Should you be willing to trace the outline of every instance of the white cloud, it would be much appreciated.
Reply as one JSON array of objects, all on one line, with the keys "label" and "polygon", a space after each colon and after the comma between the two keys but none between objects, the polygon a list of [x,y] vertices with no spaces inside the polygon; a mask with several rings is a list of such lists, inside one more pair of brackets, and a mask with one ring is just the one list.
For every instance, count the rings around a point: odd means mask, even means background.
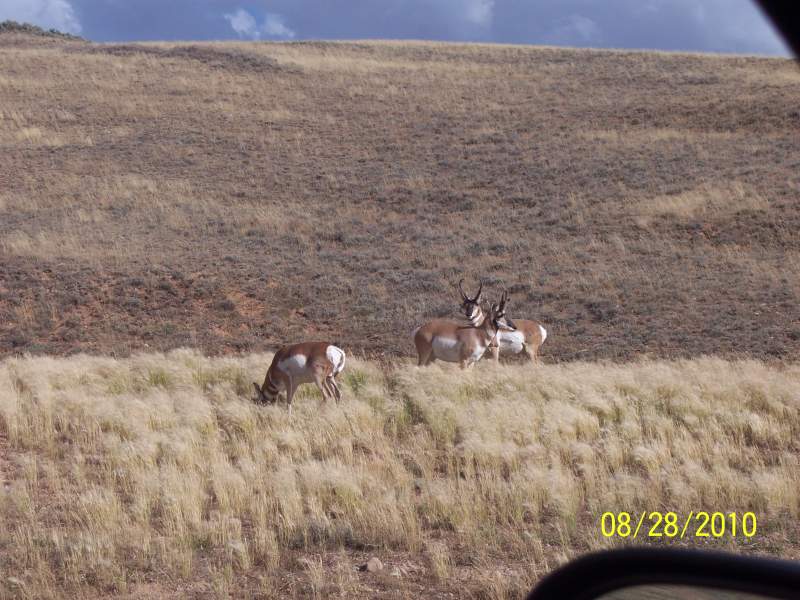
[{"label": "white cloud", "polygon": [[573,32],[583,40],[586,41],[590,41],[598,38],[600,34],[600,29],[594,21],[586,17],[579,15],[573,15],[568,20],[567,30]]},{"label": "white cloud", "polygon": [[296,32],[286,26],[284,19],[279,14],[267,13],[265,19],[262,29],[263,33],[269,37],[276,38],[293,38],[296,36]]},{"label": "white cloud", "polygon": [[494,0],[467,0],[465,6],[465,17],[468,22],[484,27],[490,26],[493,20]]},{"label": "white cloud", "polygon": [[546,36],[546,42],[558,44],[576,44],[580,45],[599,42],[602,34],[601,29],[594,20],[582,15],[573,14],[559,21],[554,29],[550,34]]},{"label": "white cloud", "polygon": [[244,9],[240,8],[233,13],[228,13],[223,15],[237,35],[242,38],[259,39],[263,36],[268,38],[279,39],[291,39],[296,36],[296,32],[287,26],[284,19],[281,15],[272,13],[266,13],[264,23],[259,27],[254,16]]},{"label": "white cloud", "polygon": [[79,34],[82,30],[81,24],[76,16],[72,5],[66,0],[1,0],[0,5],[0,20],[13,20],[19,22],[30,23],[46,29],[54,28],[60,31],[75,34]]},{"label": "white cloud", "polygon": [[250,13],[243,9],[239,8],[236,12],[223,15],[229,22],[232,28],[239,37],[248,37],[252,39],[258,39],[259,33],[255,19]]},{"label": "white cloud", "polygon": [[749,9],[732,10],[729,4],[723,0],[706,0],[706,4],[693,7],[692,17],[705,34],[711,50],[747,52],[774,54],[786,54],[787,49],[782,40],[778,37],[771,24],[760,14],[755,6],[748,7]]},{"label": "white cloud", "polygon": [[643,22],[649,27],[661,27],[673,33],[677,39],[682,39],[680,30],[681,24],[675,17],[684,15],[701,44],[697,48],[687,47],[688,51],[693,49],[728,52],[750,52],[768,54],[789,54],[786,46],[754,2],[750,0],[704,0],[701,4],[694,0],[648,0],[636,10],[636,16],[647,20]]}]

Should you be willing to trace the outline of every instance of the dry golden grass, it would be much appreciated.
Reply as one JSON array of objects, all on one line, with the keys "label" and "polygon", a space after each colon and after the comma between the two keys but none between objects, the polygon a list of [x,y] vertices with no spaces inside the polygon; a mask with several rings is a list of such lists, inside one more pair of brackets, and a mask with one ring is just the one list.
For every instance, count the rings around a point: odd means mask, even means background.
[{"label": "dry golden grass", "polygon": [[[59,597],[92,594],[235,596],[388,597],[425,590],[433,596],[458,586],[479,598],[519,597],[537,578],[573,555],[614,544],[600,535],[599,518],[604,511],[755,511],[759,532],[755,539],[715,542],[730,549],[798,557],[800,462],[800,366],[706,358],[673,362],[645,361],[624,365],[577,363],[539,367],[497,366],[484,361],[465,373],[448,365],[420,369],[401,361],[388,368],[351,358],[342,378],[345,402],[326,406],[311,385],[300,388],[291,419],[283,406],[257,406],[248,399],[250,382],[262,378],[269,354],[209,359],[190,349],[118,359],[80,355],[71,358],[21,357],[0,362],[0,597]],[[372,554],[384,560],[386,572],[375,575],[354,570]]]},{"label": "dry golden grass", "polygon": [[712,187],[705,185],[695,189],[672,195],[660,195],[639,203],[637,209],[648,224],[647,217],[668,215],[684,221],[706,219],[713,215],[717,217],[725,215],[732,216],[740,212],[746,211],[763,213],[769,210],[769,203],[763,195],[753,189],[749,189],[739,183],[734,183],[727,186]]}]

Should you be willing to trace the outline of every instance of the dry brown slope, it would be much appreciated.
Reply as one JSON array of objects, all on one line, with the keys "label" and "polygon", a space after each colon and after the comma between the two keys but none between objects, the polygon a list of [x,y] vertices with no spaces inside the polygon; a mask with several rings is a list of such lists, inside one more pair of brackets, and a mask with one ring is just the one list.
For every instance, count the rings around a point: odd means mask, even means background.
[{"label": "dry brown slope", "polygon": [[510,286],[516,316],[541,318],[552,332],[544,350],[545,360],[747,353],[760,357],[792,357],[800,350],[800,210],[796,202],[800,185],[800,71],[789,60],[521,47],[411,43],[253,43],[102,45],[3,34],[0,45],[0,353],[93,351],[117,353],[191,345],[210,353],[269,348],[289,340],[328,337],[369,353],[412,353],[409,332],[423,319],[452,312],[457,278],[486,276],[492,284]]}]

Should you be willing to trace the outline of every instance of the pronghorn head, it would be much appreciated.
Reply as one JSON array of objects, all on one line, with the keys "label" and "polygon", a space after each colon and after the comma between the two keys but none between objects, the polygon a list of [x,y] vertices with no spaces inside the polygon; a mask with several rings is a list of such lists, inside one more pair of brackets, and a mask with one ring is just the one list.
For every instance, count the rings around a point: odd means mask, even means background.
[{"label": "pronghorn head", "polygon": [[462,277],[458,285],[462,300],[462,303],[460,309],[473,326],[477,326],[482,318],[483,314],[480,305],[483,283],[481,279],[479,289],[475,296],[471,298],[463,291],[462,284],[464,280]]},{"label": "pronghorn head", "polygon": [[270,389],[272,386],[271,382],[266,387],[265,385],[266,390],[262,390],[257,383],[253,382],[254,387],[256,392],[256,396],[253,399],[254,402],[268,403],[275,403],[277,399],[278,394],[277,390]]},{"label": "pronghorn head", "polygon": [[509,299],[507,291],[503,290],[502,296],[499,304],[492,304],[489,316],[496,330],[513,331],[517,329],[513,321],[506,316],[506,309]]}]

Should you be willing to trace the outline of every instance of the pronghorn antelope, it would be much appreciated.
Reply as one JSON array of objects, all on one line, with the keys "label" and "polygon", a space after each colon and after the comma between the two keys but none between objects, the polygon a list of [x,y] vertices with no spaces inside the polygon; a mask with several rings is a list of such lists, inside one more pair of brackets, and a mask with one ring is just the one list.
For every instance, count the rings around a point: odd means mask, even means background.
[{"label": "pronghorn antelope", "polygon": [[[493,359],[499,361],[499,354],[518,354],[524,351],[535,365],[538,361],[538,352],[547,337],[547,331],[538,321],[532,320],[519,319],[514,321],[516,327],[515,331],[500,330],[490,346]],[[509,299],[507,294],[504,290],[501,302],[504,309]]]},{"label": "pronghorn antelope", "polygon": [[462,368],[469,367],[482,357],[499,331],[515,331],[515,324],[505,317],[504,306],[494,304],[478,325],[463,325],[454,321],[443,319],[436,319],[418,328],[414,333],[414,341],[418,354],[418,366],[427,365],[438,359],[448,362],[459,362]]},{"label": "pronghorn antelope", "polygon": [[261,388],[257,383],[253,383],[257,393],[255,401],[275,403],[279,393],[285,389],[289,413],[292,413],[292,398],[298,386],[304,383],[315,383],[320,390],[325,402],[329,395],[338,402],[342,397],[335,378],[343,369],[345,364],[345,352],[335,345],[324,342],[306,342],[282,347],[274,356]]}]

